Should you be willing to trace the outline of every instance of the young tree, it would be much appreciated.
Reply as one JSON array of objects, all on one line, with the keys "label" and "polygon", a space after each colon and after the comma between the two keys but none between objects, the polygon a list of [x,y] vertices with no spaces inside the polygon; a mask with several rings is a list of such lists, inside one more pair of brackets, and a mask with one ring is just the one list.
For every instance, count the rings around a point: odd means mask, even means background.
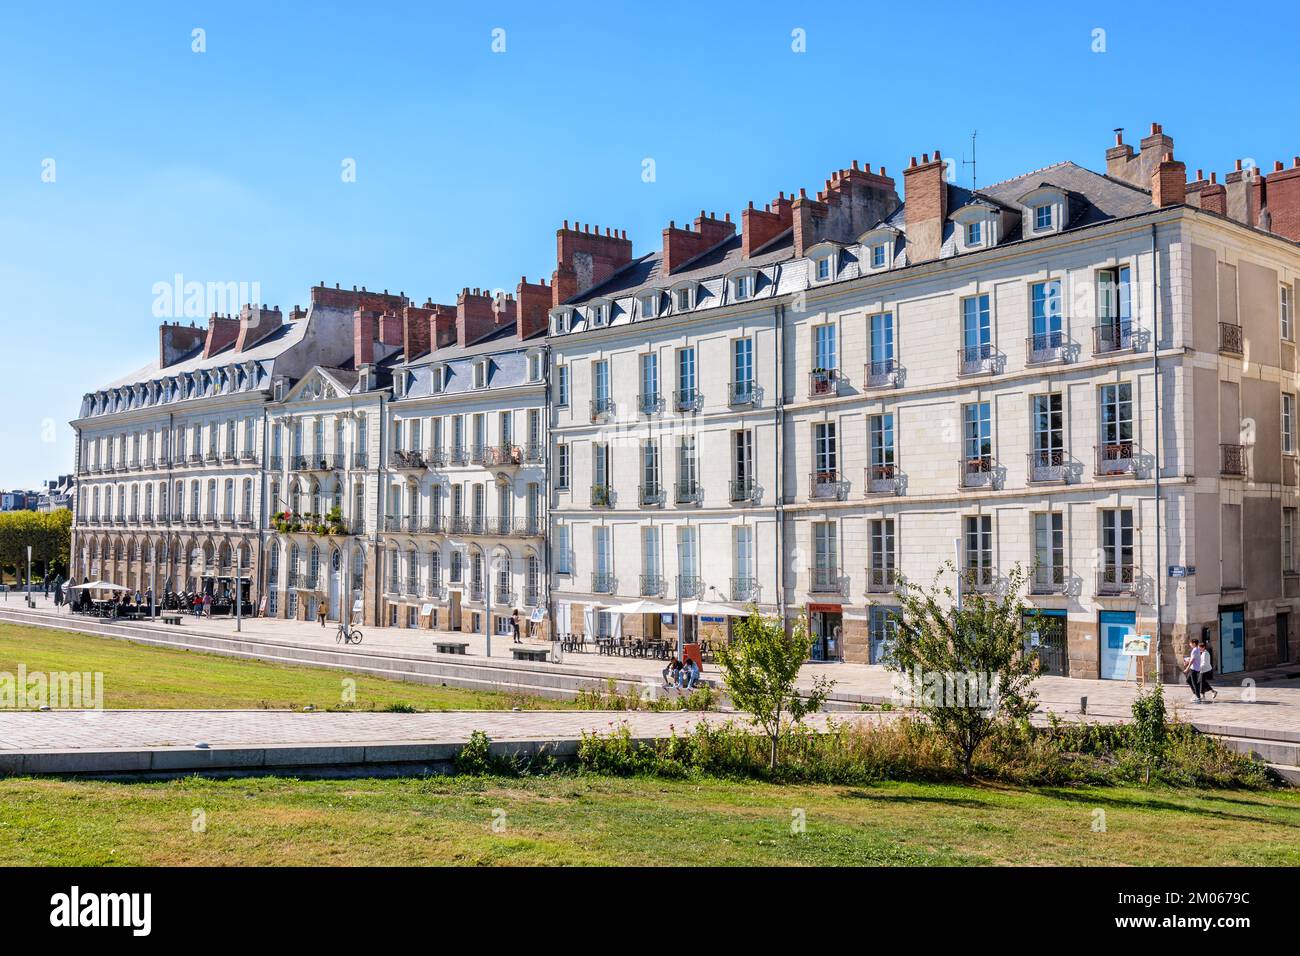
[{"label": "young tree", "polygon": [[739,624],[731,642],[719,645],[714,652],[733,706],[749,713],[770,739],[770,768],[775,773],[778,763],[778,746],[782,734],[809,714],[821,709],[834,683],[823,676],[816,678],[810,691],[796,693],[795,684],[801,667],[809,658],[811,641],[802,622],[797,622],[789,635],[780,621],[760,615],[754,607]]},{"label": "young tree", "polygon": [[960,603],[950,583],[958,574],[949,561],[928,588],[905,585],[900,589],[901,614],[887,665],[901,675],[895,682],[951,748],[966,779],[973,775],[973,756],[981,744],[995,731],[997,720],[1027,718],[1036,708],[1036,693],[1031,686],[1039,671],[1038,655],[1025,646],[1036,612],[1020,600],[1027,579],[1018,564],[995,591],[963,590]]}]

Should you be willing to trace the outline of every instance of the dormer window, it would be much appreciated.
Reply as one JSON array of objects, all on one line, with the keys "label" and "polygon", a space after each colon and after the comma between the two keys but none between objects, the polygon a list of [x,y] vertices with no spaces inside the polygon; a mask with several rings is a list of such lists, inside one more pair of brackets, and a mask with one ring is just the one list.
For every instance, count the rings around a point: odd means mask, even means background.
[{"label": "dormer window", "polygon": [[543,356],[539,353],[533,353],[528,356],[528,382],[539,382],[542,380]]},{"label": "dormer window", "polygon": [[830,256],[824,256],[815,260],[815,276],[820,281],[824,281],[830,278],[831,272],[831,263]]},{"label": "dormer window", "polygon": [[732,292],[735,299],[740,300],[748,299],[752,293],[752,278],[748,275],[741,275],[736,277],[732,281]]},{"label": "dormer window", "polygon": [[444,378],[445,366],[435,366],[431,369],[430,378],[430,389],[433,394],[441,393],[444,389],[445,385]]},{"label": "dormer window", "polygon": [[673,306],[675,312],[682,312],[691,310],[695,305],[695,288],[694,283],[680,286],[674,289],[672,294]]},{"label": "dormer window", "polygon": [[871,250],[871,267],[874,269],[880,269],[886,267],[888,260],[888,248],[885,243],[880,243],[873,246]]},{"label": "dormer window", "polygon": [[1050,230],[1053,225],[1053,207],[1049,204],[1044,204],[1034,207],[1034,227],[1036,231]]},{"label": "dormer window", "polygon": [[978,221],[966,224],[966,245],[970,247],[975,247],[981,245],[983,241],[983,223]]},{"label": "dormer window", "polygon": [[552,324],[553,334],[566,334],[571,330],[572,324],[572,309],[564,308],[566,309],[558,309],[552,312]]},{"label": "dormer window", "polygon": [[1022,220],[1026,225],[1026,232],[1032,235],[1040,235],[1059,231],[1069,219],[1068,209],[1069,199],[1067,192],[1054,184],[1044,182],[1018,197]]},{"label": "dormer window", "polygon": [[838,247],[831,243],[823,243],[813,246],[807,254],[811,264],[811,281],[817,283],[830,281],[834,279],[838,268]]},{"label": "dormer window", "polygon": [[639,299],[642,318],[652,318],[657,316],[659,310],[660,294],[656,289],[656,291],[640,294]]},{"label": "dormer window", "polygon": [[608,324],[610,312],[610,305],[605,302],[591,304],[588,308],[587,315],[591,327],[602,327]]},{"label": "dormer window", "polygon": [[487,360],[482,360],[474,363],[473,370],[473,388],[485,388],[487,383]]}]

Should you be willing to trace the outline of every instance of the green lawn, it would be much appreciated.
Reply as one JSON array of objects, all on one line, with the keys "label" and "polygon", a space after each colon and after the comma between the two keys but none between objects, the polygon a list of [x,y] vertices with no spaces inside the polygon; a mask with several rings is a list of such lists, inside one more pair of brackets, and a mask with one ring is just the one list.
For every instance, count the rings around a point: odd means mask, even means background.
[{"label": "green lawn", "polygon": [[380,709],[405,703],[421,710],[464,710],[524,708],[568,708],[573,704],[521,696],[402,682],[330,669],[288,665],[137,644],[127,641],[0,623],[0,672],[16,673],[20,662],[30,672],[103,672],[105,709],[210,709],[297,708],[310,704],[319,709],[344,707],[344,680],[355,680],[355,702],[349,709]]},{"label": "green lawn", "polygon": [[[270,778],[129,783],[20,778],[0,779],[0,860],[9,865],[416,865],[677,865],[702,863],[724,865],[1300,865],[1300,794],[1172,791],[1119,788],[1065,790],[889,783],[869,787],[795,786],[704,780],[622,779],[561,775],[530,779],[472,778],[301,780]],[[805,813],[806,832],[791,833],[794,812]],[[1105,833],[1093,830],[1096,809],[1105,811]],[[201,812],[206,831],[195,833],[196,810]]]}]

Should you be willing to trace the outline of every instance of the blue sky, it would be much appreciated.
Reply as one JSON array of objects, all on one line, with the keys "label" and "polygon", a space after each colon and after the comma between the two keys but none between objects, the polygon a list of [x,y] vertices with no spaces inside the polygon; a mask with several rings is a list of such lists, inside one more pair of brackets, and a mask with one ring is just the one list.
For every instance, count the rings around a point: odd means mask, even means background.
[{"label": "blue sky", "polygon": [[[971,131],[978,130],[979,179],[986,184],[1067,158],[1098,169],[1117,125],[1132,143],[1159,120],[1189,168],[1225,171],[1241,156],[1267,167],[1300,151],[1293,109],[1297,8],[1180,4],[1176,16],[1154,4],[959,4],[629,3],[257,3],[5,4],[0,20],[0,487],[32,486],[72,466],[71,420],[83,393],[149,362],[158,349],[153,287],[180,272],[188,281],[258,283],[267,304],[306,304],[310,284],[324,280],[452,302],[461,287],[512,288],[520,276],[548,276],[554,265],[554,231],[565,218],[626,229],[638,254],[657,246],[668,220],[688,221],[703,208],[722,214],[803,186],[814,192],[832,170],[858,159],[900,174],[909,156],[940,148],[945,156],[968,157]],[[206,52],[192,51],[195,28],[205,30]],[[356,182],[341,181],[346,159],[356,162]],[[493,52],[493,30],[504,29],[505,52]],[[655,160],[655,181],[642,181],[644,159]],[[803,30],[805,53],[792,50],[794,30]],[[41,181],[47,159],[54,159],[54,182]],[[1092,51],[1102,29],[1106,52]]]}]

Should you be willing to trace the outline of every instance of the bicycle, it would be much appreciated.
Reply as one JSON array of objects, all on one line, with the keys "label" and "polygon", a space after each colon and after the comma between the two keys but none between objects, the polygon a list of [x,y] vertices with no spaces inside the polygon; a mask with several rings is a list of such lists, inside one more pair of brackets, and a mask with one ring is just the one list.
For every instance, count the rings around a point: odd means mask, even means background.
[{"label": "bicycle", "polygon": [[361,632],[354,628],[350,629],[340,622],[336,631],[336,643],[351,644],[361,644],[363,636]]}]

